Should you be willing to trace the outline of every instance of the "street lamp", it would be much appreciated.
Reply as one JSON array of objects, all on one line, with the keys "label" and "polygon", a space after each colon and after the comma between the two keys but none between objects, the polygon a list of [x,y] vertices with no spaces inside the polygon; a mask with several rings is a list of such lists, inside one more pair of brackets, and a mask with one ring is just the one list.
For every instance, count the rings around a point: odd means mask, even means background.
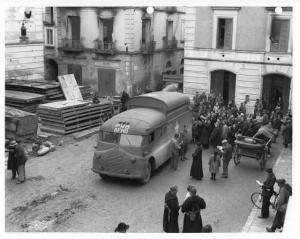
[{"label": "street lamp", "polygon": [[146,12],[150,15],[152,15],[154,11],[154,8],[152,6],[148,6],[150,7],[147,7]]}]

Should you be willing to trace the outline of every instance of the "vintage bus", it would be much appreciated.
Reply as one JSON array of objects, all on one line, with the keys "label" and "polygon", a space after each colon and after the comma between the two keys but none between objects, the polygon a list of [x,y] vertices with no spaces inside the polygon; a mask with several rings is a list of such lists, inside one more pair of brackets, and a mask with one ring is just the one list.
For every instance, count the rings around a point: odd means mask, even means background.
[{"label": "vintage bus", "polygon": [[171,140],[175,133],[181,133],[186,126],[187,132],[187,140],[191,140],[192,115],[189,97],[181,93],[173,92],[153,92],[132,98],[128,103],[128,110],[117,115],[106,121],[100,128],[99,137],[96,151],[94,152],[92,171],[99,174],[103,178],[109,176],[116,177],[137,179],[144,184],[150,180],[151,173],[165,162],[171,157]]}]

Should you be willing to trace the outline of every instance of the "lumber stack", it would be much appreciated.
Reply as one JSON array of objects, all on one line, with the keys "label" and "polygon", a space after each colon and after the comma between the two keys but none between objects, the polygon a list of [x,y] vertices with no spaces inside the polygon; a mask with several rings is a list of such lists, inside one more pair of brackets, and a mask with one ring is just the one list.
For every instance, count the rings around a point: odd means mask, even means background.
[{"label": "lumber stack", "polygon": [[[45,96],[46,97],[45,101],[48,102],[60,100],[64,100],[65,98],[59,82],[36,81],[14,80],[16,79],[12,80],[9,80],[5,82],[5,89],[10,90],[26,92],[41,94]],[[92,90],[90,86],[79,86],[79,89],[81,93],[84,100],[88,100],[92,98],[91,93],[92,95]]]},{"label": "lumber stack", "polygon": [[75,101],[60,101],[44,104],[39,105],[37,111],[39,118],[40,116],[41,124],[40,130],[46,132],[62,135],[64,135],[76,132],[101,125],[101,123],[111,117],[112,113],[112,107],[110,101],[104,101],[98,104],[94,104],[90,102],[82,101]]},{"label": "lumber stack", "polygon": [[18,91],[35,93],[44,95],[45,96],[47,101],[59,100],[64,99],[64,96],[62,91],[58,82],[35,81],[18,80],[13,79],[15,80],[9,80],[5,82],[5,87],[7,90],[11,90]]},{"label": "lumber stack", "polygon": [[9,139],[12,139],[21,140],[35,136],[37,134],[38,122],[38,118],[36,114],[29,113],[18,109],[12,108],[14,107],[5,106],[5,137]]},{"label": "lumber stack", "polygon": [[25,111],[34,113],[35,112],[38,105],[44,102],[45,98],[45,96],[44,95],[26,92],[15,91],[11,90],[5,90],[5,105],[14,107],[18,109],[21,109]]}]

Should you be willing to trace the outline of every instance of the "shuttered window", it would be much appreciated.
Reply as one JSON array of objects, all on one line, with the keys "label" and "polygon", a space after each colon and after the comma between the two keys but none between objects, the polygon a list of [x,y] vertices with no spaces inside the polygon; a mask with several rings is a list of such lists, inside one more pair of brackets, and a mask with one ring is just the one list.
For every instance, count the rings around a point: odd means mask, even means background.
[{"label": "shuttered window", "polygon": [[219,18],[218,21],[217,47],[219,49],[232,49],[232,41],[233,23],[233,19],[229,18]]},{"label": "shuttered window", "polygon": [[289,35],[290,21],[288,20],[277,19],[273,19],[272,23],[270,39],[271,42],[270,47],[270,51],[273,52],[286,52],[288,51]]}]

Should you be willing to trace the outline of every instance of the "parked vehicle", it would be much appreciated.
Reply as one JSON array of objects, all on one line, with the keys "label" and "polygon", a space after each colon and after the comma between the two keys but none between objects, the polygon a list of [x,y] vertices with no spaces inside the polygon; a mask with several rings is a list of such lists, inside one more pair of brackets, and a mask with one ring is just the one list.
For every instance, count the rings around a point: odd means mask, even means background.
[{"label": "parked vehicle", "polygon": [[171,140],[175,133],[181,133],[185,125],[188,132],[188,140],[191,140],[192,113],[189,106],[189,97],[183,94],[175,92],[154,92],[131,98],[128,104],[128,110],[117,115],[106,121],[100,128],[99,138],[97,148],[94,154],[92,171],[99,174],[103,178],[108,176],[137,179],[146,184],[150,179],[152,172],[168,160],[171,156]]}]

